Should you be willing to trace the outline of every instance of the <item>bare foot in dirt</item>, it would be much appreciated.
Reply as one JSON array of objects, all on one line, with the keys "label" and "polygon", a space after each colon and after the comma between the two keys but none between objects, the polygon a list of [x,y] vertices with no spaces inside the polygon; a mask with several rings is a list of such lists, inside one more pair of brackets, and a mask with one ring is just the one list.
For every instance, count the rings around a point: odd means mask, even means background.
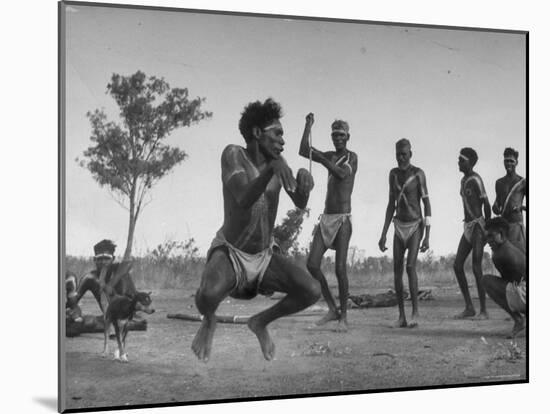
[{"label": "bare foot in dirt", "polygon": [[488,315],[487,311],[480,311],[480,313],[476,315],[473,319],[478,320],[485,320],[489,319],[489,315]]},{"label": "bare foot in dirt", "polygon": [[414,314],[408,322],[406,322],[408,328],[414,328],[418,327],[419,323],[419,317],[417,312],[416,314]]},{"label": "bare foot in dirt", "polygon": [[466,308],[464,311],[459,314],[454,316],[454,319],[465,319],[474,317],[476,314],[475,310]]},{"label": "bare foot in dirt", "polygon": [[524,319],[522,318],[520,319],[515,321],[515,323],[513,329],[511,333],[507,338],[510,339],[512,339],[519,335],[525,328],[525,326]]},{"label": "bare foot in dirt", "polygon": [[261,324],[254,318],[250,318],[248,322],[248,326],[251,331],[256,335],[260,343],[261,348],[265,359],[270,361],[274,358],[275,352],[275,346],[265,326]]},{"label": "bare foot in dirt", "polygon": [[326,315],[315,323],[318,327],[324,325],[329,322],[335,320],[339,320],[340,315],[335,311],[329,309],[329,310]]},{"label": "bare foot in dirt", "polygon": [[192,343],[192,349],[198,359],[204,362],[207,362],[211,353],[213,333],[214,333],[216,325],[216,318],[214,314],[211,318],[204,318],[198,331]]},{"label": "bare foot in dirt", "polygon": [[400,328],[404,328],[408,326],[405,316],[401,316],[395,324],[394,326]]},{"label": "bare foot in dirt", "polygon": [[336,332],[347,332],[349,327],[348,324],[347,319],[340,319],[338,322],[337,326],[335,329]]}]

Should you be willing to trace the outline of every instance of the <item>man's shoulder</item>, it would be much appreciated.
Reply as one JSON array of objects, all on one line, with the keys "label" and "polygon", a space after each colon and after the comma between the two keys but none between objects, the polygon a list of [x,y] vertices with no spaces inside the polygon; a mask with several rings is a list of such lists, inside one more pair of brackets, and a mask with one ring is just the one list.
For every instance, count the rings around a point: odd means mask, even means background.
[{"label": "man's shoulder", "polygon": [[413,165],[412,168],[413,173],[416,175],[425,175],[425,174],[422,168]]},{"label": "man's shoulder", "polygon": [[228,155],[241,154],[245,150],[242,146],[235,144],[230,144],[226,146],[222,152],[222,156]]}]

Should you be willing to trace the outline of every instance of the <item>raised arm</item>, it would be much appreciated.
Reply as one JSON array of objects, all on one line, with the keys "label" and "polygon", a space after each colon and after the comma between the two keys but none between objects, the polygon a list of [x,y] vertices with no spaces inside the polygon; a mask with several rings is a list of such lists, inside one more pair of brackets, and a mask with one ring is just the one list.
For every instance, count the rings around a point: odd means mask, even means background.
[{"label": "raised arm", "polygon": [[270,167],[264,169],[256,179],[249,180],[244,168],[241,149],[239,147],[230,145],[226,148],[222,154],[222,179],[239,206],[244,209],[250,208],[259,198],[266,188],[274,173],[274,169]]},{"label": "raised arm", "polygon": [[325,154],[318,151],[313,148],[313,160],[318,162],[327,168],[332,175],[341,180],[342,180],[353,174],[357,171],[357,157],[355,153],[349,152],[343,162],[332,162]]},{"label": "raised arm", "polygon": [[308,159],[310,155],[310,142],[309,142],[311,131],[312,126],[314,122],[314,117],[313,113],[309,113],[306,117],[306,121],[302,138],[300,145],[299,151],[299,155]]},{"label": "raised arm", "polygon": [[390,171],[389,180],[389,197],[385,215],[385,219],[381,236],[378,244],[381,251],[383,252],[387,249],[386,244],[386,240],[387,234],[396,206],[396,201],[392,191],[391,192],[392,178],[392,174]]}]

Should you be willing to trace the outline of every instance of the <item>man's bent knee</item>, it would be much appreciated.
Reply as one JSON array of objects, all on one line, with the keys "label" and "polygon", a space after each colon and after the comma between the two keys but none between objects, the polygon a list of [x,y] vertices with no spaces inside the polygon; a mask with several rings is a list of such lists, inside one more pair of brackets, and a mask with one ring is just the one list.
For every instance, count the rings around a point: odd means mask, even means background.
[{"label": "man's bent knee", "polygon": [[321,269],[320,264],[312,262],[313,261],[308,261],[306,266],[309,273],[313,275],[314,277],[321,272]]}]

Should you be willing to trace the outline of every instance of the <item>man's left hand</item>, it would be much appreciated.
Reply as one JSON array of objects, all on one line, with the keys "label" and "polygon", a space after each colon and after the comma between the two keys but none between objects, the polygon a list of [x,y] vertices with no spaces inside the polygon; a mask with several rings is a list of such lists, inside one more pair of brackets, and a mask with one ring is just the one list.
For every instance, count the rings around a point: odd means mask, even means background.
[{"label": "man's left hand", "polygon": [[420,248],[421,253],[422,252],[427,252],[425,251],[429,250],[429,240],[426,238],[425,237]]}]

